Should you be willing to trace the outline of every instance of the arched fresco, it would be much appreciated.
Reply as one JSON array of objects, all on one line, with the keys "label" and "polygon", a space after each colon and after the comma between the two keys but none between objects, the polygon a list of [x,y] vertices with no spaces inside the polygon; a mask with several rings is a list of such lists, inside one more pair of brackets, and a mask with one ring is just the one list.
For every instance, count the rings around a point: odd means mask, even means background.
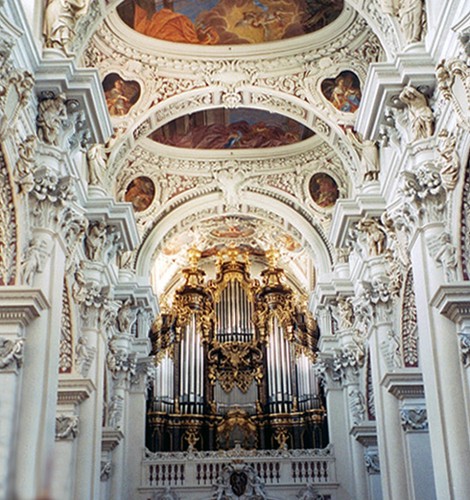
[{"label": "arched fresco", "polygon": [[215,108],[194,113],[178,118],[164,125],[151,134],[150,137],[157,142],[177,147],[203,149],[237,149],[275,147],[299,142],[314,135],[311,130],[298,122],[280,114],[249,108],[231,109]]}]

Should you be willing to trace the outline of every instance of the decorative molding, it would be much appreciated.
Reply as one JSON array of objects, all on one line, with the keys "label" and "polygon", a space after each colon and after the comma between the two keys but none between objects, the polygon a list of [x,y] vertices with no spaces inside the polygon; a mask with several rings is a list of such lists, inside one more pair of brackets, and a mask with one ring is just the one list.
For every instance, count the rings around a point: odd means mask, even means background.
[{"label": "decorative molding", "polygon": [[0,152],[0,242],[0,286],[11,285],[15,284],[16,280],[18,252],[17,218],[12,186],[11,178],[2,149]]},{"label": "decorative molding", "polygon": [[360,444],[367,448],[377,446],[377,431],[375,423],[362,423],[362,424],[351,427],[350,433]]},{"label": "decorative molding", "polygon": [[78,405],[87,399],[96,388],[92,380],[88,379],[76,378],[72,376],[62,376],[59,379],[57,405]]},{"label": "decorative molding", "polygon": [[418,337],[417,320],[417,312],[414,288],[414,280],[411,266],[406,275],[403,287],[403,293],[402,297],[400,325],[401,339],[401,347],[403,355],[404,367],[417,367],[419,363]]},{"label": "decorative molding", "polygon": [[398,399],[400,400],[417,399],[424,399],[424,386],[422,373],[419,370],[403,368],[403,369],[387,373],[382,379],[381,384],[384,388]]},{"label": "decorative molding", "polygon": [[416,431],[428,431],[428,426],[427,411],[423,408],[401,408],[400,411],[400,416],[402,427],[405,432]]},{"label": "decorative molding", "polygon": [[[470,119],[468,115],[468,111],[470,106],[470,67],[463,59],[455,58],[447,61],[443,60],[436,68],[436,76],[438,84],[438,88],[445,100],[450,102],[454,111],[458,118],[459,125],[469,132],[470,128]],[[464,93],[458,91],[454,91],[454,85],[457,80],[459,80],[464,89]]]},{"label": "decorative molding", "polygon": [[5,325],[12,324],[24,327],[28,325],[31,321],[40,316],[41,312],[49,307],[49,303],[41,290],[32,290],[28,287],[18,286],[2,287],[0,294],[0,323]]},{"label": "decorative molding", "polygon": [[102,432],[102,436],[101,447],[102,452],[111,452],[117,447],[124,437],[123,431],[116,429],[112,429],[104,428]]},{"label": "decorative molding", "polygon": [[288,461],[293,459],[312,458],[334,459],[334,448],[330,443],[327,447],[320,449],[286,449],[270,449],[265,450],[245,449],[238,444],[233,448],[228,450],[206,451],[162,452],[152,452],[146,448],[144,452],[143,463],[158,460],[166,461],[171,460],[188,460],[190,457],[195,460],[228,459],[228,460],[239,459],[241,460],[251,458],[281,458]]}]

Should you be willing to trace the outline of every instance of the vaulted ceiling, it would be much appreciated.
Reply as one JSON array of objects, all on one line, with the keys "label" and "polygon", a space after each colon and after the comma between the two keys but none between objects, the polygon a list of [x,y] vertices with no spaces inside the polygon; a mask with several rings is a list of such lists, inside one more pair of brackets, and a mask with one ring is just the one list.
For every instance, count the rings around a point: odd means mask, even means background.
[{"label": "vaulted ceiling", "polygon": [[261,262],[268,247],[280,250],[281,261],[300,290],[308,293],[314,285],[316,271],[328,271],[335,256],[327,238],[336,200],[350,196],[363,183],[356,139],[351,135],[360,107],[370,64],[384,60],[397,47],[394,31],[372,2],[359,13],[353,6],[361,2],[336,0],[208,0],[197,2],[186,0],[128,0],[107,2],[105,15],[96,8],[95,30],[83,47],[82,64],[98,68],[115,133],[108,146],[112,156],[108,175],[116,197],[133,204],[143,244],[126,259],[142,273],[151,273],[159,294],[175,284],[179,269],[186,264],[187,249],[195,245],[210,263],[226,246],[235,245]]}]

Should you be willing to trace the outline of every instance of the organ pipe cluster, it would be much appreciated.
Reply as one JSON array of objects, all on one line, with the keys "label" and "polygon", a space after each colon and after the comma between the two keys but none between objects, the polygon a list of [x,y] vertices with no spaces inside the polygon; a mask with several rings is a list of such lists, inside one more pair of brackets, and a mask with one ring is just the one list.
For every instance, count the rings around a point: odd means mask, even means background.
[{"label": "organ pipe cluster", "polygon": [[261,447],[274,447],[279,434],[291,436],[289,442],[292,446],[296,440],[292,430],[297,424],[306,422],[312,412],[316,415],[315,422],[323,421],[324,412],[318,385],[313,369],[316,348],[317,330],[314,322],[299,305],[291,288],[284,284],[284,270],[277,266],[274,252],[267,255],[268,266],[261,274],[261,282],[250,275],[250,266],[247,256],[240,258],[235,248],[218,258],[216,277],[212,280],[206,280],[204,271],[198,267],[199,253],[194,250],[190,256],[190,265],[182,271],[186,283],[175,293],[171,311],[160,322],[153,332],[154,353],[158,361],[153,391],[149,404],[149,416],[154,435],[158,433],[159,450],[168,447],[173,450],[184,448],[184,436],[199,434],[203,437],[197,442],[201,448],[215,449],[222,443],[217,433],[222,434],[225,448],[241,433],[252,433],[255,428],[259,430],[258,434],[242,441]]}]

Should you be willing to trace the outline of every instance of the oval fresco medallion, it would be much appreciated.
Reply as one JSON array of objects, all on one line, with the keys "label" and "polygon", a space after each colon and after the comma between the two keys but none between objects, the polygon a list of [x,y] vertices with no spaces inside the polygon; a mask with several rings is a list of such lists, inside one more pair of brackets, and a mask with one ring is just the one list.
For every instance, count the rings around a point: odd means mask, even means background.
[{"label": "oval fresco medallion", "polygon": [[339,111],[347,113],[354,113],[359,107],[362,96],[359,79],[356,74],[351,71],[342,71],[336,78],[326,79],[321,83],[321,90],[325,98]]},{"label": "oval fresco medallion", "polygon": [[314,202],[319,206],[323,208],[330,208],[335,204],[339,196],[339,189],[335,180],[328,174],[321,172],[313,175],[309,183],[309,188],[310,194]]},{"label": "oval fresco medallion", "polygon": [[111,116],[123,116],[127,114],[131,108],[139,99],[141,93],[140,84],[136,81],[127,81],[122,78],[116,73],[109,73],[104,79],[102,84],[108,109]]},{"label": "oval fresco medallion", "polygon": [[149,177],[141,176],[132,180],[127,187],[124,198],[125,201],[132,203],[133,207],[136,212],[140,212],[146,210],[152,203],[155,196],[155,186],[153,182]]},{"label": "oval fresco medallion", "polygon": [[124,22],[136,31],[147,36],[171,42],[211,45],[253,44],[286,39],[317,31],[334,21],[343,10],[345,0],[171,0],[124,0],[117,9],[119,15]]},{"label": "oval fresco medallion", "polygon": [[314,135],[313,131],[299,122],[280,114],[261,110],[246,108],[233,109],[215,108],[194,113],[180,117],[164,125],[151,134],[150,138],[157,142],[176,147],[202,149],[236,149],[277,147],[299,142]]}]

